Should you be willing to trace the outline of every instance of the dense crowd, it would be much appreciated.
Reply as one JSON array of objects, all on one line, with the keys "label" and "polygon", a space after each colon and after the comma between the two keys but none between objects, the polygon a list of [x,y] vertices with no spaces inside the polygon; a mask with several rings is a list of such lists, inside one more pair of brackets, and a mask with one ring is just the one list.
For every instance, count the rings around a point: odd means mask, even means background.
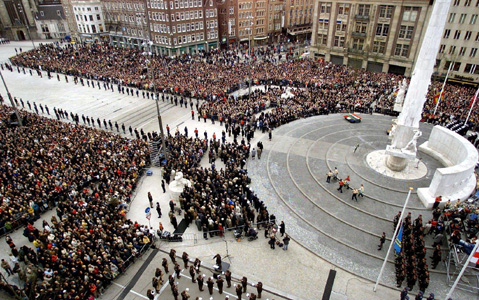
[{"label": "dense crowd", "polygon": [[[1,221],[7,231],[17,225],[25,225],[23,233],[33,245],[33,249],[25,246],[18,249],[10,238],[6,238],[16,262],[24,262],[27,268],[23,269],[15,265],[13,269],[25,283],[24,293],[29,297],[37,299],[86,299],[91,295],[95,295],[127,266],[143,247],[149,245],[152,238],[150,230],[125,218],[125,210],[143,168],[148,162],[148,146],[143,140],[129,140],[107,132],[57,121],[20,111],[27,126],[21,127],[10,127],[6,121],[10,115],[10,108],[2,105],[0,109],[0,152],[2,156],[1,166]],[[50,222],[44,221],[41,229],[32,225],[42,210],[56,206],[56,214]],[[7,271],[10,266],[2,261],[2,267]]]},{"label": "dense crowd", "polygon": [[[384,73],[376,73],[363,70],[355,70],[343,65],[335,65],[319,60],[289,60],[277,63],[266,60],[259,63],[254,58],[252,61],[240,59],[240,55],[236,50],[201,52],[197,55],[172,58],[154,55],[150,57],[143,55],[144,49],[133,49],[119,48],[105,44],[82,45],[61,47],[54,44],[48,44],[27,52],[23,52],[11,59],[13,65],[52,72],[59,72],[77,77],[83,77],[140,89],[152,89],[147,67],[154,69],[154,86],[161,91],[210,100],[210,105],[201,108],[208,118],[232,118],[241,113],[237,107],[248,108],[250,113],[256,107],[261,107],[261,103],[271,99],[271,95],[266,96],[231,100],[229,94],[247,83],[297,87],[302,89],[294,102],[303,109],[323,108],[327,111],[338,111],[342,109],[354,109],[358,111],[370,112],[374,109],[379,112],[393,113],[394,95],[403,76]],[[443,83],[436,81],[431,84],[424,110],[424,121],[445,123],[449,118],[465,119],[474,91],[471,87],[447,85],[441,99],[437,113],[433,114],[436,105],[434,99]],[[470,119],[473,124],[478,124],[478,110],[474,109]]]}]

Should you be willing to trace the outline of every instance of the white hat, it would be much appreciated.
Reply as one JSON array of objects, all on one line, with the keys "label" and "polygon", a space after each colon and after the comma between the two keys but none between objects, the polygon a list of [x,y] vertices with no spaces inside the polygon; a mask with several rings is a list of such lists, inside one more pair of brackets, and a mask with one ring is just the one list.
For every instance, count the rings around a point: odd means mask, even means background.
[{"label": "white hat", "polygon": [[248,293],[246,295],[248,298],[250,294]]},{"label": "white hat", "polygon": [[189,288],[186,288],[187,293],[189,290]]},{"label": "white hat", "polygon": [[223,275],[226,273],[222,272],[222,276]]},{"label": "white hat", "polygon": [[210,297],[210,300],[213,300],[213,297]]},{"label": "white hat", "polygon": [[203,277],[206,277],[205,273],[204,275],[203,273]]}]

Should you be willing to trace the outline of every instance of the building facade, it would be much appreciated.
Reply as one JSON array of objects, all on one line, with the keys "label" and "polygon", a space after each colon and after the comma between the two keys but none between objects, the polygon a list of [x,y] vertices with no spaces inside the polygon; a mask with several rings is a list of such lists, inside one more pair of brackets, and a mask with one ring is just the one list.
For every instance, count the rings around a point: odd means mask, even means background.
[{"label": "building facade", "polygon": [[238,0],[225,0],[218,3],[218,28],[221,47],[225,48],[230,45],[235,45],[238,41],[237,35],[238,31],[237,31],[238,9]]},{"label": "building facade", "polygon": [[80,40],[86,42],[91,42],[108,38],[108,33],[105,28],[105,25],[101,2],[98,0],[71,0],[71,7],[75,23],[76,23],[76,31],[78,34]]},{"label": "building facade", "polygon": [[336,64],[342,64],[378,72],[388,72],[410,76],[427,24],[428,16],[432,10],[432,1],[426,0],[406,1],[393,0],[388,2],[367,0],[357,1],[333,0],[335,1],[316,1],[314,9],[314,16],[311,52],[316,57],[321,57]]},{"label": "building facade", "polygon": [[452,0],[447,18],[444,32],[442,37],[441,44],[437,58],[435,70],[437,75],[445,77],[451,65],[449,77],[452,80],[466,81],[479,83],[479,55],[478,51],[479,47],[479,0]]},{"label": "building facade", "polygon": [[102,0],[102,3],[105,16],[105,24],[110,36],[110,40],[112,44],[127,47],[137,47],[142,45],[150,39],[148,29],[148,23],[145,2],[136,0],[127,1],[109,0]]},{"label": "building facade", "polygon": [[36,24],[38,35],[41,39],[59,39],[64,38],[70,34],[69,29],[64,10],[59,0],[50,0],[48,1],[42,1],[38,5],[38,11],[35,16],[36,20]]},{"label": "building facade", "polygon": [[314,7],[315,0],[286,0],[285,11],[284,18],[285,16],[285,22],[284,31],[290,41],[296,42],[308,40],[311,40],[311,34],[312,30]]},{"label": "building facade", "polygon": [[5,0],[0,2],[0,30],[2,37],[5,37],[11,40],[20,40],[37,39],[38,37],[36,28],[34,15],[37,13],[37,9],[36,5],[33,1],[25,0]]}]

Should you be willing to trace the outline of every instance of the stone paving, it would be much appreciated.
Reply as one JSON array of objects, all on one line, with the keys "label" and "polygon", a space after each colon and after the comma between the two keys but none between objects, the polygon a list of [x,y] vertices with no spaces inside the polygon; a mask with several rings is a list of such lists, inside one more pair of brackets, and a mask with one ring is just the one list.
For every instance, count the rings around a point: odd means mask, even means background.
[{"label": "stone paving", "polygon": [[[393,264],[388,264],[381,282],[390,287],[380,286],[375,294],[371,289],[386,251],[377,252],[376,247],[381,232],[385,231],[390,239],[392,232],[392,218],[402,206],[409,186],[416,188],[428,185],[439,163],[421,153],[422,160],[429,168],[426,176],[417,180],[393,180],[377,173],[367,166],[366,157],[370,151],[384,148],[388,141],[385,132],[390,126],[391,117],[363,115],[363,123],[350,125],[339,115],[329,115],[300,120],[273,130],[273,140],[269,142],[265,134],[256,133],[252,145],[261,139],[266,147],[261,160],[250,160],[247,167],[252,180],[252,188],[268,206],[269,210],[286,223],[286,231],[294,238],[288,251],[270,249],[261,232],[257,241],[236,241],[230,232],[224,238],[214,237],[206,241],[193,225],[187,229],[184,243],[157,243],[160,250],[144,272],[136,274],[152,251],[145,254],[105,292],[101,299],[116,299],[133,280],[137,280],[125,299],[145,299],[146,291],[150,287],[153,270],[160,264],[160,258],[173,246],[179,255],[186,250],[191,258],[200,257],[205,267],[211,267],[215,253],[226,255],[226,244],[232,259],[231,271],[236,279],[246,275],[251,282],[262,281],[267,291],[265,299],[321,299],[330,268],[338,271],[330,299],[396,299],[400,293],[393,287]],[[52,79],[16,72],[2,71],[12,96],[49,106],[51,111],[56,107],[82,115],[125,123],[125,127],[142,128],[146,131],[158,130],[155,101],[109,91],[74,84],[71,77],[67,84],[63,75],[59,83],[55,73]],[[167,219],[169,193],[162,194],[160,183],[160,169],[152,168],[153,176],[143,178],[130,207],[128,217],[143,224],[148,224],[144,211],[147,205],[147,192],[151,191],[155,202],[159,201],[165,215],[161,219],[154,216],[150,222],[152,228],[157,228],[160,220],[168,231],[174,231]],[[201,134],[207,129],[209,136],[215,131],[218,136],[222,129],[219,125],[191,120],[190,110],[160,101],[163,124],[182,131],[186,125],[191,135],[196,127]],[[351,187],[364,183],[366,196],[357,203],[350,200],[352,192],[346,191],[342,194],[336,191],[337,183],[326,184],[325,179],[328,168],[338,167],[341,176],[351,175]],[[444,279],[444,268],[441,264],[437,271],[431,273],[431,284],[428,290],[443,297],[448,289]],[[7,45],[0,45],[0,62],[15,54],[14,47],[31,48],[30,42],[13,42]],[[414,194],[408,206],[414,217],[422,213],[427,221],[430,215]],[[189,284],[186,276],[180,282],[180,291],[189,286],[191,298],[209,299],[208,295],[199,293],[197,287]],[[19,230],[11,235],[18,245],[26,242]],[[425,123],[419,144],[428,138],[431,127]],[[8,257],[7,244],[0,240],[0,258]],[[472,299],[472,295],[457,291],[453,299]],[[171,299],[171,293],[167,287],[156,299]],[[215,291],[212,299],[225,299]],[[53,211],[48,211],[44,217],[48,221]],[[202,166],[208,166],[207,158],[202,161]],[[359,143],[361,147],[354,153],[354,147]],[[5,97],[5,90],[1,85],[0,92]],[[9,280],[18,283],[14,275]],[[130,136],[128,131],[122,136]]]}]

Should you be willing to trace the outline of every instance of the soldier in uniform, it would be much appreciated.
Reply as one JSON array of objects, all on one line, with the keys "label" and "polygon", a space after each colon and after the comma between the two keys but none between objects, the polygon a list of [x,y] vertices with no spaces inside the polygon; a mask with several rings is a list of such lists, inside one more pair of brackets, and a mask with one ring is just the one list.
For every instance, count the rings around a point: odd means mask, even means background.
[{"label": "soldier in uniform", "polygon": [[187,300],[191,297],[190,296],[188,293],[189,289],[187,288],[186,290],[181,293],[182,300]]},{"label": "soldier in uniform", "polygon": [[401,217],[401,212],[399,211],[397,215],[394,217],[393,224],[393,230],[395,230],[397,226],[397,224],[398,224]]},{"label": "soldier in uniform", "polygon": [[224,293],[223,292],[223,290],[224,280],[220,277],[222,276],[218,276],[218,279],[216,281],[218,287],[219,293],[220,294]]},{"label": "soldier in uniform", "polygon": [[401,291],[400,296],[400,300],[409,300],[408,293],[409,290],[408,287],[406,287]]},{"label": "soldier in uniform", "polygon": [[168,264],[167,259],[165,258],[163,258],[162,263],[163,268],[164,266],[165,272],[165,273],[169,273]]},{"label": "soldier in uniform", "polygon": [[227,284],[227,288],[230,288],[231,286],[232,273],[228,270],[227,270],[224,275],[225,275],[225,277]]},{"label": "soldier in uniform", "polygon": [[175,262],[176,264],[176,250],[172,249],[171,249],[169,254],[170,258],[174,264]]},{"label": "soldier in uniform", "polygon": [[251,293],[249,296],[249,300],[256,300],[257,297],[256,296],[254,293]]},{"label": "soldier in uniform", "polygon": [[173,287],[175,283],[175,279],[173,275],[170,275],[168,281],[169,279],[169,283],[171,287]]},{"label": "soldier in uniform", "polygon": [[258,295],[258,298],[261,298],[261,295],[263,290],[263,286],[262,282],[258,282],[256,286]]},{"label": "soldier in uniform", "polygon": [[213,293],[214,282],[212,277],[209,277],[209,279],[207,281],[208,290],[210,295],[214,294]]},{"label": "soldier in uniform", "polygon": [[178,289],[176,285],[173,285],[172,287],[172,291],[174,299],[174,300],[178,300],[179,293]]},{"label": "soldier in uniform", "polygon": [[185,252],[183,252],[182,257],[182,259],[184,263],[184,267],[185,269],[188,268],[188,264],[189,258],[188,254]]},{"label": "soldier in uniform", "polygon": [[242,290],[242,286],[239,284],[237,284],[236,287],[236,292],[238,299],[242,299],[241,298],[243,292]]},{"label": "soldier in uniform", "polygon": [[245,293],[247,289],[247,277],[243,276],[243,278],[241,280],[241,284],[243,288],[243,292]]},{"label": "soldier in uniform", "polygon": [[200,271],[201,261],[199,258],[196,258],[194,263],[194,267],[195,267],[197,273],[201,272]]},{"label": "soldier in uniform", "polygon": [[436,245],[435,250],[434,248],[433,256],[431,257],[433,261],[432,262],[432,269],[435,269],[437,265],[441,260],[441,252],[440,245]]},{"label": "soldier in uniform", "polygon": [[177,263],[175,263],[174,270],[178,279],[181,278],[181,273],[180,275],[181,269],[181,268],[179,264]]},{"label": "soldier in uniform", "polygon": [[383,244],[384,244],[386,239],[386,235],[385,232],[383,232],[381,237],[380,240],[380,244],[378,246],[378,250],[379,252],[382,248]]},{"label": "soldier in uniform", "polygon": [[190,265],[189,272],[193,283],[196,283],[195,276],[195,270],[193,264],[191,267]]},{"label": "soldier in uniform", "polygon": [[199,275],[197,276],[197,280],[198,286],[200,291],[203,291],[204,279],[205,275],[203,274],[204,275]]}]

